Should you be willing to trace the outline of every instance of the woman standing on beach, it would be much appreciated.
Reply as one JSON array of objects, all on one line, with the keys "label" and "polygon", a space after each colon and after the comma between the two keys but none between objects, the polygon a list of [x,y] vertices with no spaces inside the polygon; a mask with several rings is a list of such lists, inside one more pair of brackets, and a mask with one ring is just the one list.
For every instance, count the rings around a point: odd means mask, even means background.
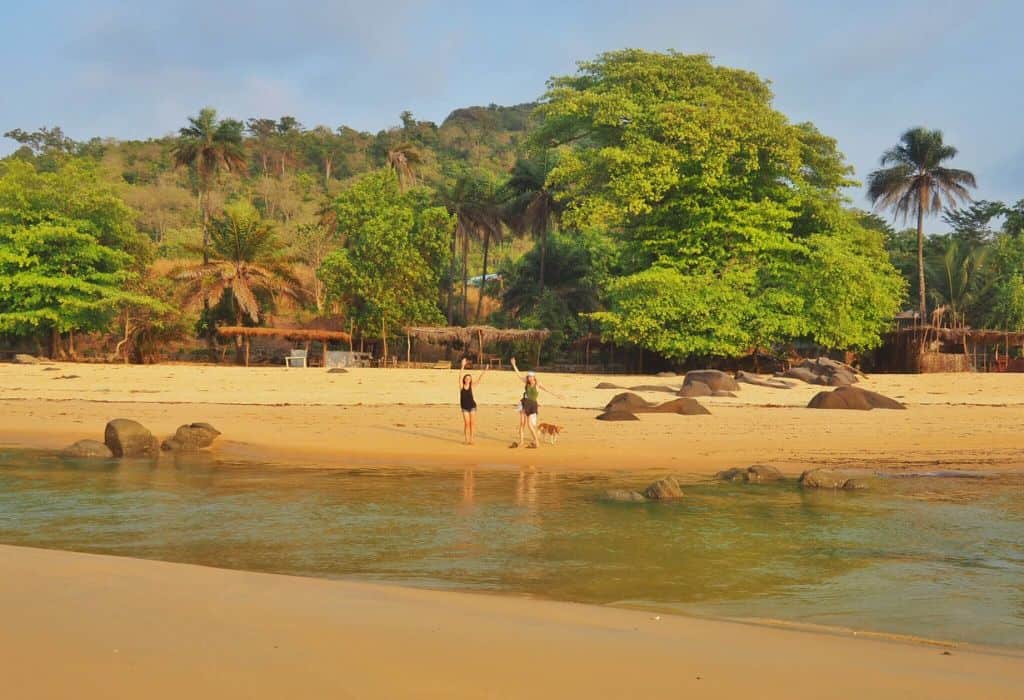
[{"label": "woman standing on beach", "polygon": [[519,408],[519,437],[517,442],[513,442],[510,447],[515,448],[523,444],[524,440],[524,428],[528,426],[534,441],[528,448],[539,448],[540,441],[537,426],[539,408],[538,403],[540,390],[546,391],[557,398],[562,398],[542,385],[534,372],[530,371],[523,375],[518,369],[515,357],[511,357],[511,365],[518,378],[524,382],[524,389]]},{"label": "woman standing on beach", "polygon": [[[474,445],[477,407],[473,393],[474,381],[471,374],[465,372],[460,379],[460,405],[464,425],[465,445]],[[467,362],[466,358],[463,358],[460,365],[460,372],[464,372]],[[481,382],[487,370],[486,366],[483,372],[477,377],[476,384]]]}]

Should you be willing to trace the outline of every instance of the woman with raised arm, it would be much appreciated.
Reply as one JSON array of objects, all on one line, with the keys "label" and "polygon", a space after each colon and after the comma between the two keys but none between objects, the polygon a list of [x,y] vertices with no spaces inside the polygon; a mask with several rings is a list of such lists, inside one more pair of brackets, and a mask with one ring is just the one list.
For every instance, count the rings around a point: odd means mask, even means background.
[{"label": "woman with raised arm", "polygon": [[540,442],[537,426],[539,408],[538,403],[540,390],[546,391],[557,398],[562,398],[557,394],[540,383],[536,374],[531,371],[523,375],[517,367],[516,358],[512,356],[511,365],[518,378],[524,382],[524,390],[519,407],[519,414],[518,441],[512,443],[510,447],[515,448],[523,444],[524,440],[524,428],[528,427],[533,438],[533,443],[527,446],[534,449],[539,448]]},{"label": "woman with raised arm", "polygon": [[[473,393],[474,381],[471,373],[463,373],[459,381],[460,389],[460,406],[463,418],[465,442],[466,445],[473,445],[475,436],[477,407]],[[463,358],[460,365],[460,373],[464,372],[468,359]],[[476,380],[477,385],[481,382],[487,370],[486,365],[483,371]]]}]

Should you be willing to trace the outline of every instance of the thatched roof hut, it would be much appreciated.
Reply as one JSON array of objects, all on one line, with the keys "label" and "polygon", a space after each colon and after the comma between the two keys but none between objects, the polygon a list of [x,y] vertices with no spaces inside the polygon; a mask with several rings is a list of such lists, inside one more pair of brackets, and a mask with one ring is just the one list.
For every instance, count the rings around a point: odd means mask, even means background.
[{"label": "thatched roof hut", "polygon": [[483,348],[487,343],[504,342],[525,342],[541,344],[551,335],[551,331],[544,329],[500,329],[490,326],[469,326],[465,327],[455,326],[440,327],[422,326],[412,326],[403,328],[408,337],[434,344],[461,344],[467,349],[476,344],[478,360],[482,362]]},{"label": "thatched roof hut", "polygon": [[302,342],[306,343],[317,341],[322,343],[323,363],[326,367],[327,350],[329,341],[351,343],[351,335],[343,331],[320,329],[275,328],[235,326],[220,326],[216,328],[218,334],[224,337],[242,337],[245,341],[244,357],[245,365],[249,366],[249,340],[254,337],[278,337],[294,342]]}]

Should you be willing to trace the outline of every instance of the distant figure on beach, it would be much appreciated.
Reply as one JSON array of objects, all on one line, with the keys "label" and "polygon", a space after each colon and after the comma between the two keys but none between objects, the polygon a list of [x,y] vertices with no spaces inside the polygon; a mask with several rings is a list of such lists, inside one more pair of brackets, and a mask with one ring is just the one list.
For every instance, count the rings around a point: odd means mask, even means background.
[{"label": "distant figure on beach", "polygon": [[[460,404],[464,426],[465,444],[470,445],[474,444],[476,424],[477,406],[473,393],[474,381],[471,373],[463,373],[460,380]],[[488,368],[484,366],[484,370],[478,377],[475,383],[480,384]],[[463,358],[460,365],[460,372],[464,372],[467,364],[467,359]]]},{"label": "distant figure on beach", "polygon": [[540,383],[535,373],[531,371],[524,375],[519,371],[515,357],[511,357],[511,365],[518,378],[524,382],[524,391],[519,406],[518,441],[512,443],[509,447],[516,448],[524,443],[524,428],[528,427],[533,438],[533,443],[527,446],[534,449],[539,448],[540,440],[537,427],[539,407],[538,403],[540,390],[546,391],[559,399],[560,397]]}]

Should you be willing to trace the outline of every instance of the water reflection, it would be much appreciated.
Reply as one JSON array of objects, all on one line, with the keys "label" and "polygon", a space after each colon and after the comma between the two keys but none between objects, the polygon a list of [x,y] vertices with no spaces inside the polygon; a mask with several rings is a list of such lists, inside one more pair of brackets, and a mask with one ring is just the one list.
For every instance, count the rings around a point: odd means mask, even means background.
[{"label": "water reflection", "polygon": [[792,485],[771,486],[698,483],[688,485],[684,501],[661,504],[610,503],[599,497],[606,489],[643,486],[627,477],[559,473],[536,468],[433,471],[398,469],[309,470],[220,462],[207,455],[160,462],[75,462],[40,453],[0,452],[0,542],[165,559],[233,568],[332,577],[358,577],[438,587],[509,591],[584,602],[633,604],[701,613],[778,618],[1024,647],[1024,493],[1019,479],[894,479],[867,493],[804,492]]}]

